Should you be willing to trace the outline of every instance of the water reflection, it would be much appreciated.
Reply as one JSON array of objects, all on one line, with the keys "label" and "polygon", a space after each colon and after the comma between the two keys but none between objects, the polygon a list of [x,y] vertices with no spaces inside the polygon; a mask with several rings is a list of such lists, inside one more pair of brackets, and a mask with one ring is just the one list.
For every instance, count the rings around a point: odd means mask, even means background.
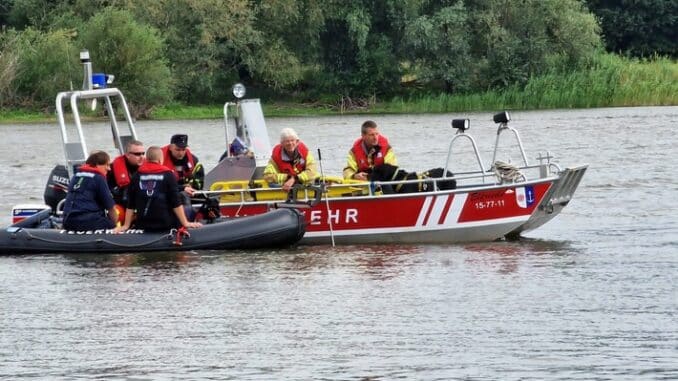
[{"label": "water reflection", "polygon": [[423,253],[422,247],[409,245],[383,245],[379,246],[360,246],[356,247],[356,254],[354,259],[358,269],[360,269],[372,278],[382,280],[392,279],[405,273],[415,264],[417,255]]},{"label": "water reflection", "polygon": [[385,245],[303,246],[262,251],[214,251],[210,250],[202,251],[135,253],[103,255],[99,254],[81,254],[63,255],[69,264],[85,269],[109,269],[140,268],[170,272],[195,267],[216,264],[230,268],[238,268],[240,276],[257,277],[266,272],[278,272],[282,276],[294,276],[336,268],[343,268],[381,280],[391,279],[405,274],[414,266],[433,261],[445,267],[452,267],[457,263],[466,263],[478,267],[496,269],[497,273],[508,274],[517,271],[522,262],[529,259],[531,266],[541,266],[534,258],[558,256],[562,258],[557,261],[547,260],[541,265],[571,264],[578,251],[567,241],[522,238],[517,241],[502,241],[456,245]]},{"label": "water reflection", "polygon": [[337,265],[347,267],[358,273],[368,275],[371,279],[384,280],[395,278],[407,272],[409,268],[416,264],[419,255],[426,252],[422,246],[410,245],[394,245],[355,245],[328,247],[321,251],[325,257],[332,257]]},{"label": "water reflection", "polygon": [[408,268],[416,264],[420,255],[427,253],[427,246],[403,245],[359,245],[331,247],[327,246],[303,246],[262,251],[203,251],[101,255],[67,255],[70,264],[85,268],[145,268],[159,270],[177,270],[190,266],[219,265],[232,269],[238,269],[239,276],[254,278],[262,276],[266,273],[276,273],[282,277],[294,277],[310,273],[317,273],[327,269],[342,268],[368,275],[374,279],[389,279],[407,272]]},{"label": "water reflection", "polygon": [[198,261],[202,258],[193,251],[187,251],[185,252],[164,252],[142,253],[110,254],[68,254],[63,256],[68,260],[69,264],[84,268],[119,268],[146,267],[160,269],[176,269],[184,265]]},{"label": "water reflection", "polygon": [[[472,265],[493,268],[497,268],[497,272],[501,274],[508,274],[516,272],[523,261],[529,260],[531,267],[539,266],[538,261],[540,257],[547,257],[544,263],[550,265],[556,264],[561,265],[564,263],[571,264],[573,260],[572,257],[577,255],[577,249],[573,248],[570,242],[553,240],[533,239],[523,237],[518,240],[512,241],[500,241],[485,243],[477,243],[462,245],[461,248],[470,255],[466,258],[466,262]],[[551,259],[555,256],[562,258],[555,262]]]}]

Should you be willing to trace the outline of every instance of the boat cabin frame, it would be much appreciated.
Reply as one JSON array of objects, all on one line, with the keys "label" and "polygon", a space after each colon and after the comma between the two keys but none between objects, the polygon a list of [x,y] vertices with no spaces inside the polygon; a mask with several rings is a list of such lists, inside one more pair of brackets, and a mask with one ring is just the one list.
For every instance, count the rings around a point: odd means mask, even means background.
[{"label": "boat cabin frame", "polygon": [[[115,148],[123,155],[127,141],[136,140],[137,136],[132,117],[122,92],[116,88],[107,88],[105,89],[98,89],[78,91],[60,92],[56,98],[56,105],[57,117],[60,129],[67,168],[69,172],[69,177],[73,175],[76,168],[84,163],[89,153],[79,109],[84,103],[91,107],[99,100],[103,101],[110,126]],[[121,125],[117,119],[114,104],[115,99],[119,103],[122,110],[127,129],[121,131]],[[70,106],[72,125],[66,123],[66,106]]]},{"label": "boat cabin frame", "polygon": [[[59,92],[56,97],[56,112],[61,134],[66,167],[70,178],[74,175],[76,169],[86,161],[89,151],[87,147],[85,130],[81,119],[80,107],[94,111],[99,101],[103,102],[105,108],[104,117],[109,121],[114,144],[119,153],[123,154],[128,141],[137,139],[137,136],[132,116],[124,96],[119,89],[113,87],[107,88],[113,81],[113,75],[99,73],[93,74],[91,59],[87,50],[81,50],[80,59],[83,66],[83,90]],[[121,123],[119,123],[114,103],[117,103],[122,111],[121,122],[125,122],[127,129],[121,131]],[[66,114],[69,109],[71,114]],[[97,81],[92,80],[96,77]]]}]

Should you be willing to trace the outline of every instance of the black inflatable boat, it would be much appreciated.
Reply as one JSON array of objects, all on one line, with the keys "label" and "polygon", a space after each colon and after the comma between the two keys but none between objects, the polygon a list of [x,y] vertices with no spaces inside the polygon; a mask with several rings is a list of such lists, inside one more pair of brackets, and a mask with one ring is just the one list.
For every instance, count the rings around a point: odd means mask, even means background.
[{"label": "black inflatable boat", "polygon": [[259,215],[221,220],[197,229],[152,233],[133,229],[121,234],[116,234],[109,230],[75,231],[36,227],[49,217],[49,210],[38,213],[20,222],[0,230],[0,255],[47,253],[116,253],[210,249],[220,250],[243,249],[251,249],[289,246],[299,241],[305,233],[305,222],[302,214],[293,208],[281,208]]}]

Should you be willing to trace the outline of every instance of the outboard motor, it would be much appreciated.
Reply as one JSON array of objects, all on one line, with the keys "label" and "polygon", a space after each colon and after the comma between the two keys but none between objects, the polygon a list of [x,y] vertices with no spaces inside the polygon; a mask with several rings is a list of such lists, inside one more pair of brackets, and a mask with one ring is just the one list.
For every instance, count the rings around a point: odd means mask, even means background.
[{"label": "outboard motor", "polygon": [[67,168],[63,165],[56,165],[50,173],[44,192],[44,200],[46,205],[50,206],[53,212],[56,213],[58,204],[66,197],[69,183],[69,176]]}]

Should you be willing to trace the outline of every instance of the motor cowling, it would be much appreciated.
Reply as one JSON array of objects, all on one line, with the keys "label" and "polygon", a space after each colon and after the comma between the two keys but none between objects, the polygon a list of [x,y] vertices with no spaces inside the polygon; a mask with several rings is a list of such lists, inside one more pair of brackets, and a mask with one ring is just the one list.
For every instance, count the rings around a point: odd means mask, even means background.
[{"label": "motor cowling", "polygon": [[56,165],[52,170],[47,181],[44,193],[44,200],[45,204],[51,207],[53,212],[57,212],[57,207],[60,201],[66,198],[69,182],[69,175],[65,165]]}]

